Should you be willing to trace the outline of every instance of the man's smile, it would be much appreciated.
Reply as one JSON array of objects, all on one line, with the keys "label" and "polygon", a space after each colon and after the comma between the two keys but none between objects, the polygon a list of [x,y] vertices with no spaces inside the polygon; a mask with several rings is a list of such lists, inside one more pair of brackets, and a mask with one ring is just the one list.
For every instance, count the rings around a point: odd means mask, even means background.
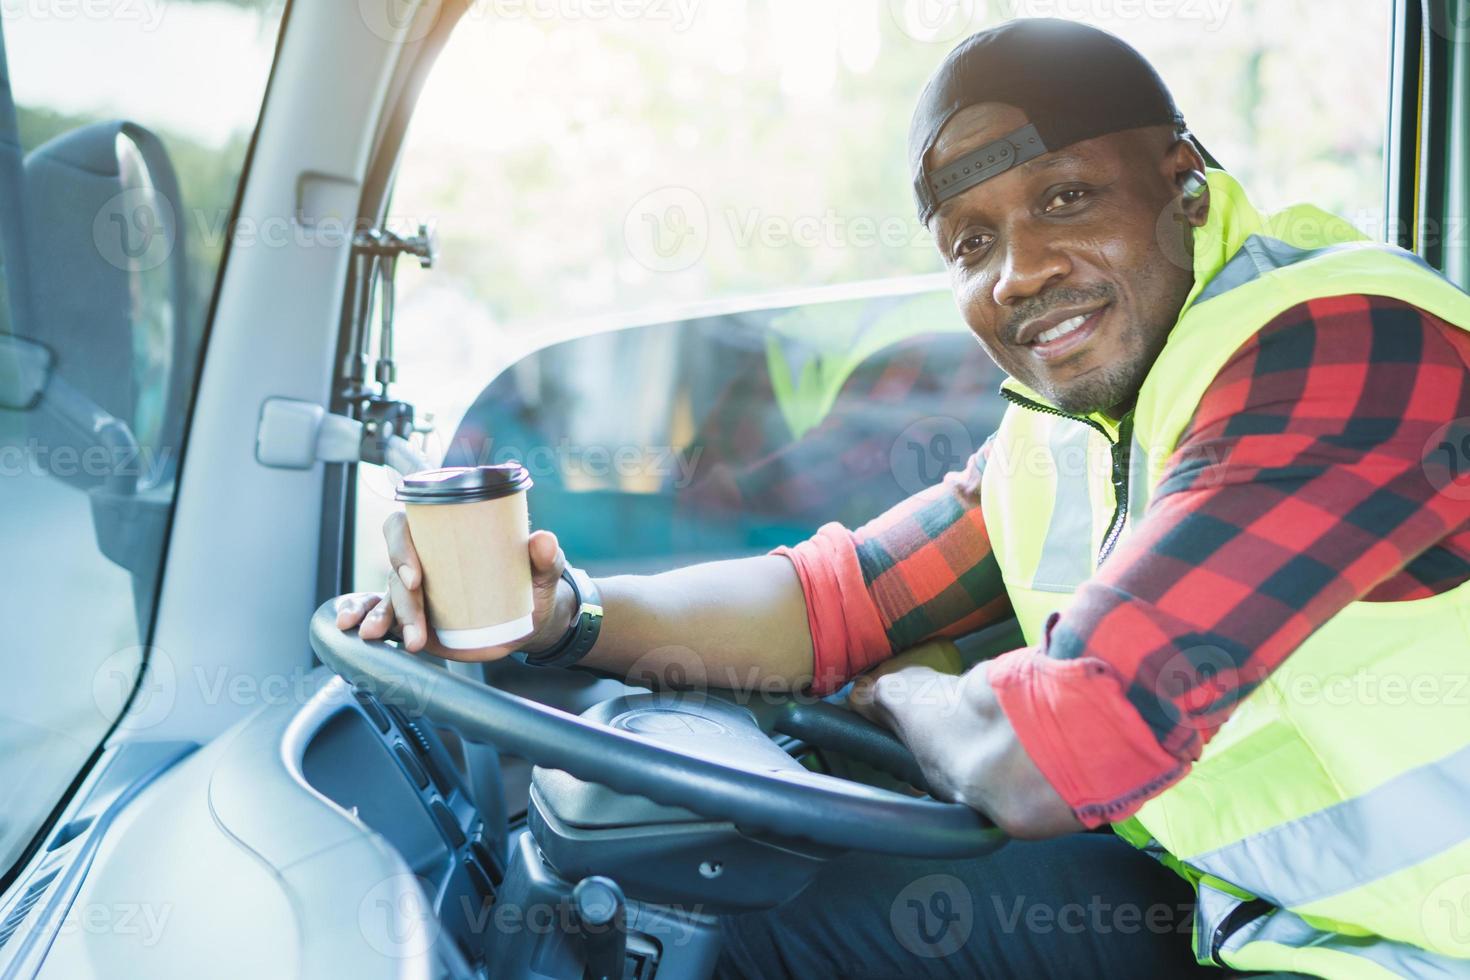
[{"label": "man's smile", "polygon": [[1067,311],[1037,319],[1023,327],[1018,333],[1017,342],[1040,360],[1054,362],[1074,352],[1090,341],[1097,333],[1100,325],[1112,303],[1106,303],[1091,310],[1072,313]]}]

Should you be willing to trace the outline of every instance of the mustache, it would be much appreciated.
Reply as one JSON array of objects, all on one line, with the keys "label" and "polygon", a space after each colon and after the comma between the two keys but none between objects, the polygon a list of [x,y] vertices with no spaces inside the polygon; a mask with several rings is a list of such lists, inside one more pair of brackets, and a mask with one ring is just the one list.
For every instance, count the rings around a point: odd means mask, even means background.
[{"label": "mustache", "polygon": [[1098,301],[1111,302],[1115,297],[1115,289],[1107,283],[1091,287],[1055,287],[1027,300],[1013,309],[1006,322],[1007,334],[1011,342],[1015,342],[1021,329],[1029,322],[1056,309],[1087,305]]}]

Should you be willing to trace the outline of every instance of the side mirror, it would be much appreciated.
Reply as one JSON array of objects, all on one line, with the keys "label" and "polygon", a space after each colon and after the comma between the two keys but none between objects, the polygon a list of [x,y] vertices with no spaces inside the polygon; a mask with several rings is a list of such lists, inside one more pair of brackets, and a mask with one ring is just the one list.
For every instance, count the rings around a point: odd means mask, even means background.
[{"label": "side mirror", "polygon": [[39,342],[7,334],[0,334],[0,409],[16,411],[29,411],[39,403],[50,379],[56,357],[49,348]]}]

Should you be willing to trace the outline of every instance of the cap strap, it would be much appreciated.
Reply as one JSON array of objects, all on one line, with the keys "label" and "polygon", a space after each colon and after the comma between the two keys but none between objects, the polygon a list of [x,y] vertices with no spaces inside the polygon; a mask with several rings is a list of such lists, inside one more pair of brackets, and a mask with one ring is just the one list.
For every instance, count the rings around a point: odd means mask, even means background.
[{"label": "cap strap", "polygon": [[980,183],[1049,151],[1033,124],[1028,124],[967,154],[951,164],[929,175],[928,182],[936,206]]}]

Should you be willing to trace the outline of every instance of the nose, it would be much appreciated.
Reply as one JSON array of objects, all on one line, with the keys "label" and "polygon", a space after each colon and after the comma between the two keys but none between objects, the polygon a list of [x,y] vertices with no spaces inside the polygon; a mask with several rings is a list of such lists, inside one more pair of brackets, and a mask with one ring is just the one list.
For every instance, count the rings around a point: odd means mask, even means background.
[{"label": "nose", "polygon": [[1050,286],[1066,278],[1071,270],[1070,261],[1064,250],[1058,247],[1045,236],[1033,232],[1013,231],[1007,238],[1004,261],[993,289],[993,299],[1000,307],[1008,307],[1019,301],[1035,296]]}]

